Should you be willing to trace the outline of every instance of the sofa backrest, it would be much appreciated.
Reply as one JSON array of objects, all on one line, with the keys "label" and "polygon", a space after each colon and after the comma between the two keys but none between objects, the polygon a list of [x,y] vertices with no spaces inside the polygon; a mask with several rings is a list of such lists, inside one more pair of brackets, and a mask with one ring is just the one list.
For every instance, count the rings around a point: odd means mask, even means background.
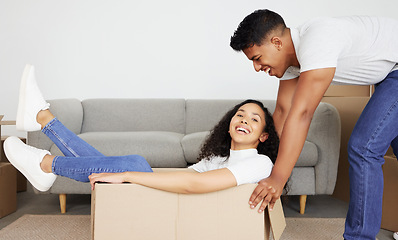
[{"label": "sofa backrest", "polygon": [[83,111],[83,123],[81,133],[90,132],[107,132],[130,131],[166,131],[180,133],[185,133],[185,99],[88,99],[82,101]]},{"label": "sofa backrest", "polygon": [[[221,119],[224,115],[236,105],[244,101],[245,100],[203,100],[187,99],[186,102],[186,128],[185,132],[188,134],[198,132],[208,131],[212,129]],[[269,111],[273,114],[275,107],[275,100],[260,100]]]}]

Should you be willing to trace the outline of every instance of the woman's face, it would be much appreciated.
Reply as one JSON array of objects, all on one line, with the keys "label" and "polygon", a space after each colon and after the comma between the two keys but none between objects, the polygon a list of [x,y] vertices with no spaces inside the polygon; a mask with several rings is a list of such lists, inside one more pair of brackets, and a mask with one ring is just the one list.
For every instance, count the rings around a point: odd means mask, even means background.
[{"label": "woman's face", "polygon": [[261,107],[254,103],[249,103],[240,107],[230,121],[229,132],[232,139],[231,142],[231,150],[240,150],[253,148],[257,148],[258,144],[265,141],[268,137],[268,133],[265,133],[264,130],[266,123],[265,118],[265,114],[261,108]]}]

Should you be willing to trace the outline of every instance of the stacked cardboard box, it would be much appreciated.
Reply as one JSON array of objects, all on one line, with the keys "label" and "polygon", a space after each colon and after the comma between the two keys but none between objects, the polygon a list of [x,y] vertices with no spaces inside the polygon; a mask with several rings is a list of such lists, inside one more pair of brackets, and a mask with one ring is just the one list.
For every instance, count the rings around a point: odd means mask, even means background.
[{"label": "stacked cardboard box", "polygon": [[340,85],[331,85],[321,101],[332,104],[339,112],[341,121],[341,144],[338,171],[335,189],[333,195],[335,197],[344,201],[349,201],[349,176],[348,172],[349,166],[347,148],[348,142],[353,129],[359,117],[370,98],[371,94],[371,86],[362,86]]},{"label": "stacked cardboard box", "polygon": [[398,229],[398,223],[397,219],[398,213],[398,206],[397,202],[398,196],[398,162],[396,157],[392,155],[393,156],[385,156],[385,164],[383,165],[384,183],[383,203],[382,218],[381,228],[396,232]]},{"label": "stacked cardboard box", "polygon": [[6,163],[0,162],[0,218],[1,218],[11,213],[16,211],[17,203],[17,193],[16,186],[17,188],[16,179],[16,170],[10,163]]},{"label": "stacked cardboard box", "polygon": [[[7,136],[2,136],[1,129],[2,126],[7,125],[14,125],[17,123],[14,121],[2,121],[3,115],[0,115],[0,162],[8,162],[3,149],[3,144]],[[28,190],[27,189],[27,182],[25,177],[18,171],[17,172],[17,177],[16,175],[17,181],[17,191],[19,192]],[[25,138],[21,138],[22,141],[26,143],[26,139]]]}]

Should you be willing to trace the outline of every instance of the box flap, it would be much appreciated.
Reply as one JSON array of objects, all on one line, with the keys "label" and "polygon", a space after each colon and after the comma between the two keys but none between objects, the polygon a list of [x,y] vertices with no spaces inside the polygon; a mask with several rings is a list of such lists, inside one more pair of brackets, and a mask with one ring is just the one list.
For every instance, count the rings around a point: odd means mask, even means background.
[{"label": "box flap", "polygon": [[269,210],[269,207],[267,207],[270,223],[274,239],[275,240],[279,240],[286,226],[286,222],[282,206],[280,199],[279,198],[276,202],[272,211]]}]

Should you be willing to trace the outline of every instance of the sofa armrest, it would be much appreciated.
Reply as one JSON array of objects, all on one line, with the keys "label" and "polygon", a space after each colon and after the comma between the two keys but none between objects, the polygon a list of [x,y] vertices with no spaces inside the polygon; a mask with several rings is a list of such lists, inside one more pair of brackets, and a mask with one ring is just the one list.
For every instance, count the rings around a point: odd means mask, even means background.
[{"label": "sofa armrest", "polygon": [[[80,134],[82,125],[83,117],[83,110],[82,105],[80,100],[76,99],[58,99],[56,100],[47,100],[50,104],[50,110],[54,115],[56,117],[70,130],[76,134]],[[49,150],[53,144],[51,140],[40,131],[36,131],[34,132],[29,132],[27,140],[29,145],[42,149]]]},{"label": "sofa armrest", "polygon": [[312,142],[318,147],[318,161],[315,167],[315,194],[333,194],[337,176],[337,171],[339,159],[341,134],[341,123],[339,114],[335,107],[327,103],[321,102],[314,114],[307,137],[307,140]]}]

